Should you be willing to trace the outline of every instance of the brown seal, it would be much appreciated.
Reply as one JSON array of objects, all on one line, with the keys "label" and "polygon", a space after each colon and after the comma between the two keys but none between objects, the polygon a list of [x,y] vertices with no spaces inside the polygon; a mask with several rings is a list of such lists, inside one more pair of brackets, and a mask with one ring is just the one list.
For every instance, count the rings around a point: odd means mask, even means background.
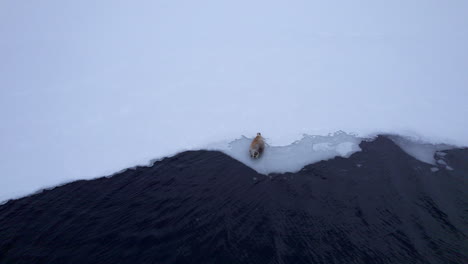
[{"label": "brown seal", "polygon": [[257,135],[254,139],[250,145],[249,153],[250,153],[251,158],[258,159],[262,154],[264,150],[265,146],[264,140],[260,133],[257,133]]}]

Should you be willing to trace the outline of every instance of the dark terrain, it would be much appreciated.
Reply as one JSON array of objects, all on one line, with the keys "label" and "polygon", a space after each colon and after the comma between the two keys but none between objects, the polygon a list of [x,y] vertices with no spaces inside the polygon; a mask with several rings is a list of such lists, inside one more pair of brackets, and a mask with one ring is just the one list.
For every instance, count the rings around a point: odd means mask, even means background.
[{"label": "dark terrain", "polygon": [[113,263],[358,263],[468,263],[468,149],[452,149],[439,156],[454,170],[449,170],[440,164],[437,171],[431,171],[435,166],[420,162],[404,152],[390,140],[380,135],[375,141],[361,143],[362,150],[347,158],[336,158],[306,166],[297,173],[262,175],[221,152],[209,151],[190,151],[162,160],[149,167],[136,167],[106,178],[77,181],[20,199],[10,201],[0,207],[0,263]]}]

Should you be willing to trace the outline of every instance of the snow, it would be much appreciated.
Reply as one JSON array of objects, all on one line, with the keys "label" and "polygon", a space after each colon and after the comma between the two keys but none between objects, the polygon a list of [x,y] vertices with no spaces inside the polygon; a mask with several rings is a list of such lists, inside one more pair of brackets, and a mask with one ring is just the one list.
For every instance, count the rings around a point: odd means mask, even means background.
[{"label": "snow", "polygon": [[[413,138],[405,136],[395,136],[389,136],[398,146],[408,154],[421,161],[430,164],[435,165],[436,163],[435,157],[436,152],[450,149],[455,148],[455,146],[446,144],[429,143],[417,138]],[[437,162],[441,164],[445,164],[445,162],[439,159]]]},{"label": "snow", "polygon": [[[60,1],[45,0],[41,1],[0,1],[0,200],[22,196],[42,188],[74,180],[95,178],[185,150],[204,148],[214,142],[223,142],[245,135],[249,137],[260,131],[266,136],[273,152],[270,162],[289,151],[316,152],[326,158],[345,156],[356,149],[354,140],[316,142],[307,135],[303,144],[290,145],[305,134],[326,136],[330,132],[341,130],[363,137],[374,133],[422,134],[431,142],[468,146],[468,103],[468,50],[467,1],[446,2],[417,0],[409,2],[364,0],[358,4],[346,1],[239,1],[122,1],[102,0]],[[420,150],[416,147],[410,152],[432,164],[432,150]],[[297,171],[305,162],[298,153],[288,169]],[[257,170],[272,171],[259,162]],[[245,144],[242,138],[236,144]]]},{"label": "snow", "polygon": [[212,149],[221,151],[236,159],[260,173],[265,174],[274,173],[297,172],[305,166],[323,160],[327,160],[339,156],[344,157],[348,157],[352,154],[360,150],[359,145],[362,139],[344,132],[340,131],[326,136],[312,135],[303,135],[302,139],[296,141],[289,145],[283,146],[277,146],[267,145],[263,155],[260,159],[251,159],[248,153],[249,146],[253,138],[248,138],[244,136],[231,142],[225,146],[219,146]]},{"label": "snow", "polygon": [[[331,159],[337,157],[348,157],[354,153],[361,150],[359,144],[364,140],[373,140],[372,136],[360,137],[353,134],[349,134],[342,131],[339,131],[328,135],[303,135],[302,139],[296,141],[288,145],[282,146],[267,145],[264,156],[257,160],[251,159],[248,153],[249,146],[254,137],[243,137],[228,143],[220,143],[209,145],[206,149],[215,150],[219,150],[238,160],[260,173],[267,174],[274,173],[297,172],[306,165],[315,163],[319,161]],[[457,148],[456,146],[445,144],[426,142],[420,138],[401,135],[386,135],[404,151],[409,155],[423,162],[433,165],[437,165],[448,170],[454,170],[443,159],[447,154],[441,151]],[[438,167],[431,167],[432,172],[438,171]],[[363,164],[356,164],[360,168]]]},{"label": "snow", "polygon": [[443,160],[440,159],[438,160],[437,161],[438,164],[446,166],[448,164]]}]

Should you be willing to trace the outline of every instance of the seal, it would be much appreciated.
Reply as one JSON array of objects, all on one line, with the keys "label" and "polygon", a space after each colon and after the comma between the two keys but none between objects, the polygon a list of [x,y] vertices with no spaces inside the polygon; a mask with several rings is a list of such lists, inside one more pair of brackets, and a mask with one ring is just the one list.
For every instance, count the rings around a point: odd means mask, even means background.
[{"label": "seal", "polygon": [[250,155],[251,158],[258,159],[262,154],[264,150],[265,146],[264,140],[260,133],[257,133],[257,136],[255,137],[250,145],[249,151]]}]

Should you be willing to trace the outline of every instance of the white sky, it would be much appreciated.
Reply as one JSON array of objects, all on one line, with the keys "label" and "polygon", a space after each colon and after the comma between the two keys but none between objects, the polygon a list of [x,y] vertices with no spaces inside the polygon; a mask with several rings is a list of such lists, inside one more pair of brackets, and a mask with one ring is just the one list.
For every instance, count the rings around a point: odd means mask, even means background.
[{"label": "white sky", "polygon": [[261,132],[273,145],[289,143],[303,133],[314,134],[339,130],[364,134],[378,131],[420,134],[430,139],[468,145],[468,1],[375,1],[126,1],[2,0],[0,6],[0,200],[28,193],[42,187],[73,179],[95,177],[185,149],[199,147],[213,142]]}]

